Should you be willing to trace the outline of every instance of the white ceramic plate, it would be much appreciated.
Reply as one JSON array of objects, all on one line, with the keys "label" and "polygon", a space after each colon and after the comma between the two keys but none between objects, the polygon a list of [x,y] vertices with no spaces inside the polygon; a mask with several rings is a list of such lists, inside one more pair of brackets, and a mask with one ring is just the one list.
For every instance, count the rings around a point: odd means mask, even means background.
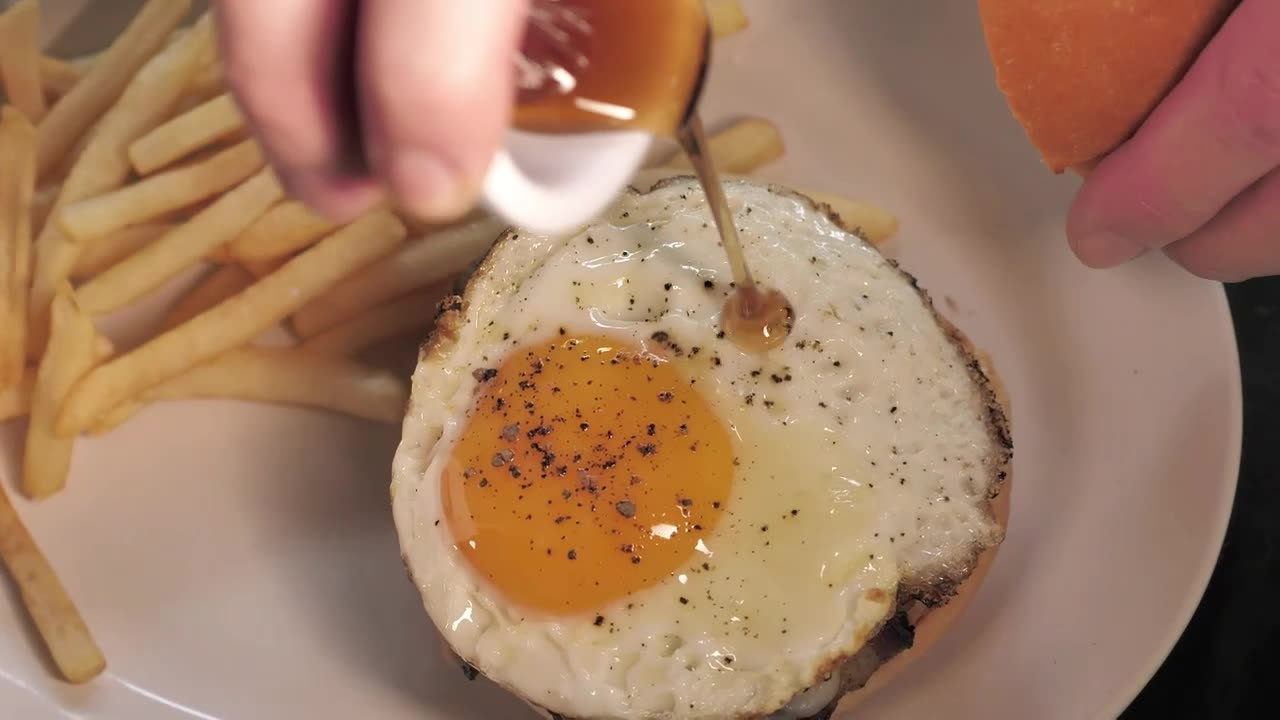
[{"label": "white ceramic plate", "polygon": [[[1240,388],[1232,327],[1221,287],[1189,278],[1159,257],[1108,273],[1086,271],[1069,256],[1060,228],[1075,181],[1045,173],[994,88],[972,3],[766,2],[747,2],[754,27],[720,46],[706,109],[712,119],[743,113],[765,114],[780,123],[789,144],[787,159],[764,176],[880,202],[902,216],[902,232],[894,250],[954,320],[992,354],[1012,396],[1016,451],[1012,522],[1005,547],[975,604],[944,642],[864,708],[868,718],[1113,718],[1139,690],[1171,647],[1196,606],[1220,546],[1234,491],[1240,438]],[[213,401],[171,404],[146,411],[114,435],[78,444],[69,490],[45,504],[20,507],[108,653],[110,672],[88,688],[69,688],[52,680],[11,594],[0,593],[0,717],[143,720],[166,718],[520,718],[528,711],[482,681],[470,683],[439,657],[428,621],[400,564],[387,503],[388,463],[399,432],[310,412]],[[17,467],[22,427],[0,428],[0,468],[11,481]]]}]

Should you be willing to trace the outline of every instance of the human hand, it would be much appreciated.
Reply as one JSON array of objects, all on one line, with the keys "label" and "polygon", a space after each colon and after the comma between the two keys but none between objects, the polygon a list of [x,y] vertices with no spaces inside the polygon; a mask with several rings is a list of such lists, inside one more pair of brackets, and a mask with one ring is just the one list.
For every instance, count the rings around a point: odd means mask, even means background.
[{"label": "human hand", "polygon": [[1066,225],[1071,246],[1081,260],[1092,267],[1114,267],[1150,250],[1161,250],[1192,273],[1213,280],[1234,281],[1280,273],[1280,3],[1275,0],[1244,0],[1182,80],[1130,140],[1105,159],[1087,179],[1072,207]]},{"label": "human hand", "polygon": [[483,175],[509,121],[514,83],[513,57],[521,39],[528,0],[214,0],[229,84],[283,183],[296,197],[338,220],[350,219],[375,203],[384,192],[425,220],[446,220],[466,212],[478,193]]}]

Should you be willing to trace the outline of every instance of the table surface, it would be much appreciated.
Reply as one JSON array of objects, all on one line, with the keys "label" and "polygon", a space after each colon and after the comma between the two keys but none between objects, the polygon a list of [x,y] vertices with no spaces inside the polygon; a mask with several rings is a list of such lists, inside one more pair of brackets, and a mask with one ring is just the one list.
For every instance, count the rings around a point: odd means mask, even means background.
[{"label": "table surface", "polygon": [[1271,664],[1265,661],[1280,640],[1280,615],[1273,609],[1280,586],[1280,554],[1274,551],[1280,543],[1280,448],[1273,442],[1280,428],[1280,278],[1265,278],[1227,287],[1239,344],[1244,396],[1243,456],[1236,501],[1223,550],[1209,588],[1187,631],[1155,678],[1124,715],[1125,720],[1180,717],[1250,717],[1253,708],[1274,708],[1274,677]]}]

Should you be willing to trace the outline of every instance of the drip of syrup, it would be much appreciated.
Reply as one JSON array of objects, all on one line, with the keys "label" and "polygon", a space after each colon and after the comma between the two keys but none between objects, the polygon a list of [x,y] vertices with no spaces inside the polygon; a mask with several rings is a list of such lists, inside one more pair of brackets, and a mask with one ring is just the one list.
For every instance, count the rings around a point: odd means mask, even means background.
[{"label": "drip of syrup", "polygon": [[518,60],[518,93],[513,125],[525,131],[563,133],[617,129],[640,129],[659,135],[673,135],[688,155],[701,183],[733,275],[733,290],[721,309],[721,330],[742,349],[761,353],[781,345],[792,329],[795,312],[782,292],[757,284],[747,263],[721,180],[709,154],[701,120],[695,111],[709,58],[710,32],[702,0],[535,0]]}]

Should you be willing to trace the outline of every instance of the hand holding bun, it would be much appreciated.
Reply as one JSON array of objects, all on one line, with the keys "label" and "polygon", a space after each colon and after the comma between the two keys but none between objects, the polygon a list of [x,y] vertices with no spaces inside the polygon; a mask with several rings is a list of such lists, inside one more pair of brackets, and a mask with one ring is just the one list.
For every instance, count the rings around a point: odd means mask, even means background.
[{"label": "hand holding bun", "polygon": [[1014,0],[979,0],[1000,84],[1017,116],[1053,171],[1072,169],[1087,177],[1068,217],[1068,237],[1075,252],[1088,266],[1111,267],[1158,248],[1196,275],[1229,282],[1280,272],[1280,41],[1280,3],[1273,0],[1059,0],[1031,3]]}]

